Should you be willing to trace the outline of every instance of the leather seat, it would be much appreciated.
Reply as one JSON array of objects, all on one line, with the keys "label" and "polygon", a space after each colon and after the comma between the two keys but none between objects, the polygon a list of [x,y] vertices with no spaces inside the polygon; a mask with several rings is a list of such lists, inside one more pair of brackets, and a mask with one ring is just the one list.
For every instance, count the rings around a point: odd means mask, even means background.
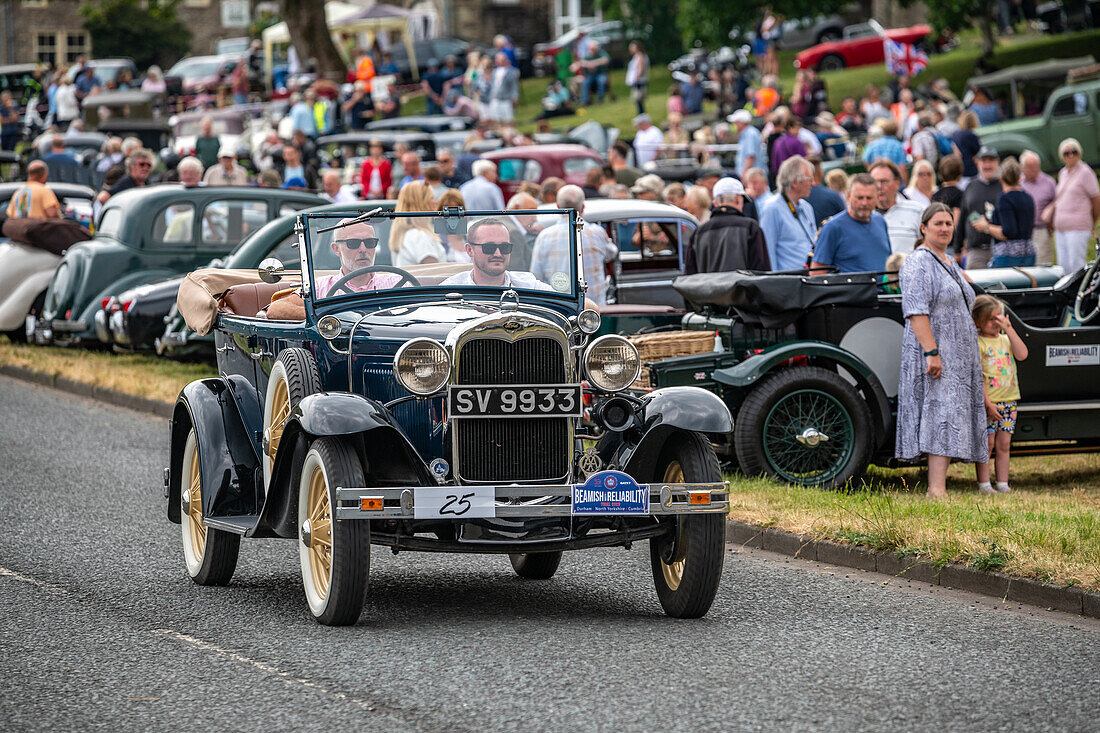
[{"label": "leather seat", "polygon": [[273,294],[294,286],[294,282],[262,283],[236,284],[227,289],[219,300],[219,310],[228,312],[243,317],[257,317],[258,312],[270,305]]}]

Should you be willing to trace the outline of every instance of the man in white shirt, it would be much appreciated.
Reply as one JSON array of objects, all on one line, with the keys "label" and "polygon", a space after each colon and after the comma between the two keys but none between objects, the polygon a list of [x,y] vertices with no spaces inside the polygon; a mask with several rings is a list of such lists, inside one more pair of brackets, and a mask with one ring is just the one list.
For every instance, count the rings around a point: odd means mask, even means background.
[{"label": "man in white shirt", "polygon": [[357,199],[347,186],[342,186],[339,171],[334,170],[330,170],[325,172],[322,178],[322,197],[333,203],[354,203]]},{"label": "man in white shirt", "polygon": [[891,161],[881,158],[872,165],[869,173],[875,179],[877,198],[877,210],[886,220],[892,253],[912,253],[917,238],[920,234],[920,222],[925,207],[907,199],[899,193],[902,180],[900,169]]},{"label": "man in white shirt", "polygon": [[[575,271],[575,254],[570,251],[568,220],[564,219],[545,229],[537,236],[531,260],[531,272],[542,281],[548,282],[557,289],[560,283],[562,292],[568,292],[571,286],[568,279]],[[599,306],[606,303],[607,282],[605,264],[614,260],[619,252],[616,245],[611,242],[606,232],[601,226],[586,222],[577,244],[582,256],[584,278],[588,287],[587,298]],[[556,201],[558,209],[574,209],[579,217],[583,215],[585,199],[584,191],[577,185],[567,185],[559,189]]]},{"label": "man in white shirt", "polygon": [[649,114],[643,113],[633,118],[633,124],[636,129],[636,134],[634,139],[635,161],[639,168],[645,164],[656,159],[659,147],[663,144],[663,136],[659,128],[653,125]]},{"label": "man in white shirt", "polygon": [[204,183],[215,186],[243,186],[248,184],[248,171],[237,163],[236,152],[228,146],[223,146],[218,152],[218,164],[207,169],[203,179]]},{"label": "man in white shirt", "polygon": [[463,198],[465,211],[502,211],[505,207],[502,191],[496,183],[497,177],[497,166],[490,160],[481,159],[474,162],[472,166],[473,178],[461,186],[459,190]]},{"label": "man in white shirt", "polygon": [[550,286],[538,280],[528,272],[516,272],[508,270],[513,246],[507,227],[502,219],[487,217],[470,226],[467,235],[465,250],[473,264],[472,270],[451,276],[443,281],[441,285],[459,285],[493,287],[511,287],[540,290],[551,290]]}]

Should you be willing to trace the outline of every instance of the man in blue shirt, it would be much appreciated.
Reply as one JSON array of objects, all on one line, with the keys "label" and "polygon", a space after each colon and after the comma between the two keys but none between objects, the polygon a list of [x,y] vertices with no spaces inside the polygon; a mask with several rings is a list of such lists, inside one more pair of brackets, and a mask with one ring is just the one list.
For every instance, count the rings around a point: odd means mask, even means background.
[{"label": "man in blue shirt", "polygon": [[60,134],[54,134],[51,140],[50,152],[42,158],[49,164],[50,163],[73,166],[78,165],[75,157],[66,151],[64,137]]},{"label": "man in blue shirt", "polygon": [[738,130],[736,162],[736,174],[744,181],[745,174],[753,167],[767,169],[767,155],[760,131],[752,125],[752,113],[745,109],[736,111],[727,118]]},{"label": "man in blue shirt", "polygon": [[304,100],[300,93],[293,94],[291,98],[293,103],[289,113],[292,121],[292,131],[300,130],[308,137],[312,139],[317,136],[316,122],[313,112],[313,104],[315,97],[312,92],[307,92]]},{"label": "man in blue shirt", "polygon": [[77,98],[82,101],[96,89],[100,89],[104,86],[100,78],[96,75],[93,67],[89,66],[85,66],[75,81],[76,93]]},{"label": "man in blue shirt", "polygon": [[[906,180],[906,168],[908,160],[904,147],[897,137],[898,125],[892,118],[881,122],[868,133],[869,142],[863,152],[862,160],[868,168],[879,158],[885,158],[893,162],[901,172],[902,179]],[[881,129],[881,136],[871,139],[875,134],[874,129]]]},{"label": "man in blue shirt", "polygon": [[428,72],[422,77],[421,86],[426,98],[426,112],[430,115],[442,114],[442,109],[445,102],[444,93],[445,85],[449,78],[445,72],[440,70],[438,62],[434,57],[427,62]]},{"label": "man in blue shirt", "polygon": [[683,102],[685,115],[697,114],[702,112],[705,92],[703,85],[702,75],[697,71],[691,73],[689,81],[681,85],[681,94]]},{"label": "man in blue shirt", "polygon": [[777,185],[780,192],[763,208],[760,225],[764,233],[770,261],[775,271],[783,271],[804,269],[814,246],[816,229],[812,207],[806,199],[812,186],[812,167],[804,157],[796,155],[789,158],[781,165],[777,174]]},{"label": "man in blue shirt", "polygon": [[[852,178],[849,185],[847,209],[826,221],[819,233],[814,251],[812,268],[836,267],[840,272],[880,272],[885,270],[885,264],[892,251],[890,244],[886,222],[883,216],[875,211],[877,197],[875,180],[869,173],[859,173]],[[822,269],[813,274],[823,274]]]}]

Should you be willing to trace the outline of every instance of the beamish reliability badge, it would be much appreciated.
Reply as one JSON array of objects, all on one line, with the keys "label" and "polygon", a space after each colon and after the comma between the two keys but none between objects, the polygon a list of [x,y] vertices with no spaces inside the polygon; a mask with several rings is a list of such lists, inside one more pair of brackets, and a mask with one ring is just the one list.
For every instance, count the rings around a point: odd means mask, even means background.
[{"label": "beamish reliability badge", "polygon": [[601,471],[590,476],[584,484],[574,485],[572,492],[572,515],[583,515],[649,514],[649,485],[639,485],[627,474],[617,471]]}]

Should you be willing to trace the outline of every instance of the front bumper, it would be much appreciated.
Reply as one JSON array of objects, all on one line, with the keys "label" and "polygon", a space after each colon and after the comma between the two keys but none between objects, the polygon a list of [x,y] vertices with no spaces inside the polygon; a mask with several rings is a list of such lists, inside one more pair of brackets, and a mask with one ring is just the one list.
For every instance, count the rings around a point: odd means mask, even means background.
[{"label": "front bumper", "polygon": [[[648,486],[649,504],[647,513],[611,511],[584,517],[633,517],[677,515],[703,513],[729,513],[729,483],[717,483],[653,483]],[[485,489],[480,486],[455,487],[336,487],[336,519],[415,519],[415,496],[419,488]],[[495,497],[492,518],[513,519],[529,519],[574,516],[572,501],[573,485],[508,485],[492,487]]]}]

